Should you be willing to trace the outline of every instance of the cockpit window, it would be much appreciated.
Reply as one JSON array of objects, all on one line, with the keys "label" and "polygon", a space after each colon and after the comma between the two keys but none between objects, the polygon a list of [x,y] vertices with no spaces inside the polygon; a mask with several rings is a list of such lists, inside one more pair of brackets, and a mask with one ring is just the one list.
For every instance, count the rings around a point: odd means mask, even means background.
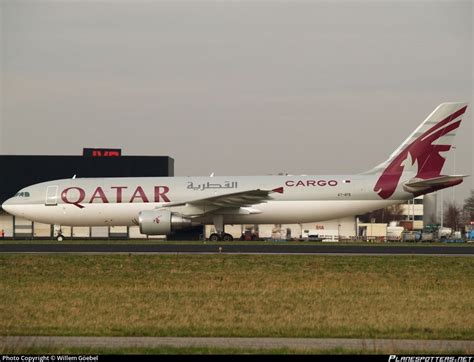
[{"label": "cockpit window", "polygon": [[15,197],[30,197],[30,193],[26,191],[21,191],[23,192],[19,192],[15,194]]}]

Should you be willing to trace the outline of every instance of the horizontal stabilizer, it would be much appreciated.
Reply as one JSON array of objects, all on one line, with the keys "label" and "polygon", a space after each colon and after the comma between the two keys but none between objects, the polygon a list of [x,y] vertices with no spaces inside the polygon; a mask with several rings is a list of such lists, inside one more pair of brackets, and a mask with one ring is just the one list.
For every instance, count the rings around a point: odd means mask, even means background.
[{"label": "horizontal stabilizer", "polygon": [[463,178],[468,177],[465,175],[441,175],[441,176],[428,179],[422,179],[418,178],[412,179],[404,183],[404,188],[406,191],[414,193],[422,191],[426,194],[426,190],[430,190],[435,191],[441,189],[459,184],[463,181]]}]

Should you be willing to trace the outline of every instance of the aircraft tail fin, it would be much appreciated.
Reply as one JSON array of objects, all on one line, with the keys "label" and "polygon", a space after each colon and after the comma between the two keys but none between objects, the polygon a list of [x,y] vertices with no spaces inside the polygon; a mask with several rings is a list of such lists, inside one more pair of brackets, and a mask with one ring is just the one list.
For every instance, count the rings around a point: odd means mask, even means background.
[{"label": "aircraft tail fin", "polygon": [[452,146],[456,132],[462,120],[461,117],[465,113],[468,103],[454,102],[452,103],[441,103],[390,156],[386,161],[365,173],[368,174],[381,174],[374,188],[375,192],[384,199],[390,198],[401,182],[409,181],[411,179],[420,179],[424,180],[436,178],[440,176],[447,157]]}]

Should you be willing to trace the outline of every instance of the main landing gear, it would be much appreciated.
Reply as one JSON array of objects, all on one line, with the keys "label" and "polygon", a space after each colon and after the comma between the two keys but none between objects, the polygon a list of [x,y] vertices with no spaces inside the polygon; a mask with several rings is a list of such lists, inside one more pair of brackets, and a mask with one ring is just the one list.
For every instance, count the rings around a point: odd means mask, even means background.
[{"label": "main landing gear", "polygon": [[216,233],[211,234],[209,238],[210,241],[233,241],[233,236],[229,234],[224,232],[224,222],[223,215],[214,215],[213,220],[214,225],[216,230]]},{"label": "main landing gear", "polygon": [[214,233],[210,235],[209,240],[212,241],[234,241],[233,236],[227,233],[217,234],[219,233]]}]

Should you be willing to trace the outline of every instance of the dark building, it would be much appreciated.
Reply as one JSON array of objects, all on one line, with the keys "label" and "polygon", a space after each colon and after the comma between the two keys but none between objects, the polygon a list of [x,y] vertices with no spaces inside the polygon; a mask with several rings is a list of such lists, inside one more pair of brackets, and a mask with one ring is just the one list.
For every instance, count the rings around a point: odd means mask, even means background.
[{"label": "dark building", "polygon": [[[72,178],[74,174],[77,178],[102,177],[161,177],[174,176],[174,159],[167,156],[122,156],[121,149],[84,149],[83,156],[34,156],[0,155],[0,204],[12,196],[21,189],[33,184],[59,179]],[[49,238],[55,235],[53,227],[8,215],[0,209],[0,237],[29,238]],[[138,227],[67,227],[62,229],[67,237],[84,238],[141,238],[146,237],[138,233]]]},{"label": "dark building", "polygon": [[90,177],[162,177],[174,175],[174,159],[166,156],[117,156],[112,157],[96,156],[92,157],[84,156],[32,156],[0,155],[0,204],[24,187],[37,183],[58,179],[71,178],[75,175],[79,178]]}]

